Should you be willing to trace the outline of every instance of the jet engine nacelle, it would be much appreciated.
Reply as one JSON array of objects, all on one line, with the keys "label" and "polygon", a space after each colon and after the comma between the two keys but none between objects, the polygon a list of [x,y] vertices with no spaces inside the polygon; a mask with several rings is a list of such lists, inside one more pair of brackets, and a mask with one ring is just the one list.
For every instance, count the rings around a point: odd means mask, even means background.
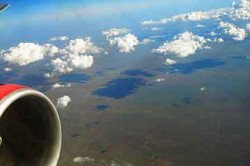
[{"label": "jet engine nacelle", "polygon": [[61,148],[61,127],[59,117],[55,107],[49,99],[42,93],[27,87],[16,85],[10,85],[0,85],[0,166],[56,166],[58,161]]}]

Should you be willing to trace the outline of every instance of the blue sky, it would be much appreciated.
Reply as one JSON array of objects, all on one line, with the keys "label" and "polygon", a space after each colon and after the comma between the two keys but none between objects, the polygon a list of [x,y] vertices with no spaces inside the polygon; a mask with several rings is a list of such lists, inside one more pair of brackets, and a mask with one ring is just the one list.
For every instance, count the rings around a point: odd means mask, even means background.
[{"label": "blue sky", "polygon": [[1,3],[7,3],[11,5],[6,11],[0,14],[0,28],[1,36],[0,43],[2,43],[0,47],[5,48],[16,44],[20,42],[43,42],[54,35],[70,35],[74,37],[80,34],[83,35],[90,35],[94,37],[101,31],[107,28],[118,27],[125,27],[133,29],[137,28],[142,20],[157,19],[177,14],[182,13],[200,10],[217,9],[215,8],[229,7],[231,4],[231,0],[211,0],[207,1],[193,0],[136,0],[138,1],[130,0],[80,0],[76,0],[72,1],[68,0],[60,0],[55,1],[49,0],[35,0],[37,1],[27,0],[18,1],[16,0],[1,0]]},{"label": "blue sky", "polygon": [[[7,10],[5,16],[12,16],[14,15],[19,17],[24,16],[31,17],[35,15],[45,15],[61,12],[70,11],[74,14],[75,10],[90,8],[90,6],[92,10],[100,11],[104,8],[110,9],[119,8],[117,9],[132,10],[152,9],[156,9],[160,14],[163,10],[167,13],[172,11],[191,10],[204,10],[213,8],[226,7],[231,4],[231,0],[219,0],[221,1],[215,0],[204,1],[196,0],[153,0],[155,1],[147,0],[136,0],[138,1],[130,0],[118,0],[120,1],[112,0],[76,0],[72,1],[68,0],[55,1],[51,0],[35,0],[37,1],[25,0],[19,1],[1,0],[1,3],[7,3],[11,5],[11,8]],[[151,15],[156,13],[150,12]],[[107,10],[106,13],[110,13]]]}]

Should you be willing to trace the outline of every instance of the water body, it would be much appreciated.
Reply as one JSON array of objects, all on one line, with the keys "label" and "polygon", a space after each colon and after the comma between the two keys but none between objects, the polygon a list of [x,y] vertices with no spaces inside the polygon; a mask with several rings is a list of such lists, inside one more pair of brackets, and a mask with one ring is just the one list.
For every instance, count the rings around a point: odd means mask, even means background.
[{"label": "water body", "polygon": [[72,74],[68,74],[60,76],[59,79],[60,81],[66,83],[75,82],[80,83],[84,83],[90,80],[90,76],[86,75],[87,74],[78,73],[74,73]]},{"label": "water body", "polygon": [[93,92],[94,95],[98,95],[99,96],[112,98],[116,99],[120,99],[125,97],[134,93],[136,89],[140,87],[145,85],[145,81],[143,79],[139,78],[118,78],[107,83],[104,88],[97,89],[97,90]]},{"label": "water body", "polygon": [[127,70],[121,73],[124,75],[133,76],[138,76],[149,77],[153,77],[154,75],[148,72],[142,70],[136,69],[130,69],[132,70]]},{"label": "water body", "polygon": [[204,59],[206,60],[192,61],[194,62],[184,63],[179,63],[171,65],[170,68],[163,70],[169,72],[171,74],[177,73],[186,74],[190,74],[195,72],[195,71],[204,69],[213,68],[225,65],[226,63],[222,61],[219,59]]}]

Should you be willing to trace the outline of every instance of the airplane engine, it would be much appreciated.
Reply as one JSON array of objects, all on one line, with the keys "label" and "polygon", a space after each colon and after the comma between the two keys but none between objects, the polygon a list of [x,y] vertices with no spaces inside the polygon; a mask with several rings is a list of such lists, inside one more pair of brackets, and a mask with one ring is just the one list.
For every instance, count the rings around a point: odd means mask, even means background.
[{"label": "airplane engine", "polygon": [[17,85],[10,85],[0,85],[0,166],[56,166],[58,161],[61,148],[61,127],[59,117],[55,107],[49,99],[42,93],[28,87]]}]

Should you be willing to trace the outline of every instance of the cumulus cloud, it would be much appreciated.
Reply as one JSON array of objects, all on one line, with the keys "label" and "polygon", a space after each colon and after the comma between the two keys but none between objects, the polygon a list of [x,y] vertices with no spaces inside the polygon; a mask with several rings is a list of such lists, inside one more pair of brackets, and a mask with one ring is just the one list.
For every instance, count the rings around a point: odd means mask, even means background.
[{"label": "cumulus cloud", "polygon": [[182,33],[174,37],[174,40],[170,42],[166,42],[161,46],[159,48],[152,50],[155,52],[166,55],[167,54],[171,53],[175,54],[179,57],[186,57],[190,55],[195,53],[198,49],[200,49],[204,48],[204,44],[208,41],[203,37],[199,36],[187,31],[187,32]]},{"label": "cumulus cloud", "polygon": [[102,32],[102,35],[106,37],[106,38],[110,38],[116,36],[117,36],[127,33],[129,30],[125,28],[110,28],[112,29],[108,29]]},{"label": "cumulus cloud", "polygon": [[166,60],[166,64],[169,65],[177,64],[176,63],[176,61],[172,59],[168,58]]},{"label": "cumulus cloud", "polygon": [[87,37],[83,39],[77,38],[79,39],[70,40],[69,45],[65,47],[62,51],[62,53],[67,54],[93,54],[100,53],[102,50],[102,48],[98,47],[91,41],[91,37]]},{"label": "cumulus cloud", "polygon": [[7,72],[12,71],[12,69],[8,67],[7,67],[3,70]]},{"label": "cumulus cloud", "polygon": [[94,57],[91,55],[96,54],[102,52],[103,50],[102,48],[98,47],[92,42],[90,37],[85,37],[87,38],[81,39],[70,40],[69,44],[64,48],[60,51],[61,55],[61,56],[56,58],[51,61],[51,64],[53,68],[53,72],[51,73],[46,73],[45,78],[46,76],[51,77],[55,75],[55,73],[67,73],[71,72],[75,70],[83,70],[89,68],[93,65],[94,61]]},{"label": "cumulus cloud", "polygon": [[240,28],[233,24],[226,22],[220,22],[220,26],[219,24],[220,28],[222,28],[224,30],[225,34],[231,35],[232,36],[234,40],[244,40],[247,35],[247,32],[246,34],[245,29]]},{"label": "cumulus cloud", "polygon": [[57,107],[59,108],[63,108],[67,107],[70,102],[71,102],[71,98],[68,96],[62,96],[64,97],[60,97],[57,101]]},{"label": "cumulus cloud", "polygon": [[115,37],[111,39],[109,39],[110,45],[116,45],[121,53],[128,53],[135,50],[135,45],[136,47],[139,43],[139,42],[138,38],[133,34],[129,33],[124,36],[120,37]]},{"label": "cumulus cloud", "polygon": [[57,83],[52,85],[52,89],[54,89],[66,87],[71,87],[71,84],[70,83],[66,84],[61,84]]},{"label": "cumulus cloud", "polygon": [[[0,50],[0,58],[7,62],[12,64],[16,64],[22,66],[27,65],[31,63],[39,61],[47,57],[51,57],[51,66],[53,67],[53,71],[49,73],[45,73],[44,76],[48,78],[53,77],[57,72],[62,73],[66,73],[71,72],[75,70],[81,70],[89,68],[93,65],[94,61],[93,54],[97,54],[103,51],[103,49],[97,46],[92,42],[90,37],[86,37],[81,39],[80,38],[69,41],[68,45],[63,48],[59,49],[59,48],[51,44],[47,44],[41,45],[34,43],[21,43],[15,47],[12,47],[7,50]],[[65,35],[60,37],[52,38],[49,40],[66,40],[67,38]],[[120,40],[116,41],[120,48],[125,47]],[[125,49],[127,48],[122,48]]]},{"label": "cumulus cloud", "polygon": [[49,44],[41,45],[33,43],[20,43],[18,46],[9,48],[8,50],[3,50],[1,53],[2,58],[6,61],[10,63],[15,64],[22,66],[27,65],[34,62],[38,61],[42,59],[46,56],[54,56],[55,54],[59,52],[59,50],[56,46]]},{"label": "cumulus cloud", "polygon": [[129,33],[127,33],[129,30],[125,28],[112,28],[104,31],[102,33],[106,38],[109,42],[111,46],[117,46],[119,50],[119,52],[124,53],[128,53],[135,50],[135,45],[136,47],[139,43],[138,37],[133,34]]},{"label": "cumulus cloud", "polygon": [[60,36],[58,37],[53,37],[48,40],[52,41],[65,41],[70,39],[66,36]]},{"label": "cumulus cloud", "polygon": [[238,19],[245,20],[249,20],[250,18],[250,2],[247,0],[234,0],[232,3],[232,11],[229,16],[234,20],[240,20]]},{"label": "cumulus cloud", "polygon": [[51,61],[51,63],[54,68],[54,72],[64,73],[68,73],[73,71],[76,70],[80,70],[89,68],[93,65],[94,61],[94,60],[93,56],[87,55],[69,54],[71,55],[67,55],[60,58],[56,58],[56,59]]},{"label": "cumulus cloud", "polygon": [[94,158],[88,157],[82,157],[78,156],[80,157],[75,157],[73,160],[74,163],[82,163],[93,162],[96,160]]}]

